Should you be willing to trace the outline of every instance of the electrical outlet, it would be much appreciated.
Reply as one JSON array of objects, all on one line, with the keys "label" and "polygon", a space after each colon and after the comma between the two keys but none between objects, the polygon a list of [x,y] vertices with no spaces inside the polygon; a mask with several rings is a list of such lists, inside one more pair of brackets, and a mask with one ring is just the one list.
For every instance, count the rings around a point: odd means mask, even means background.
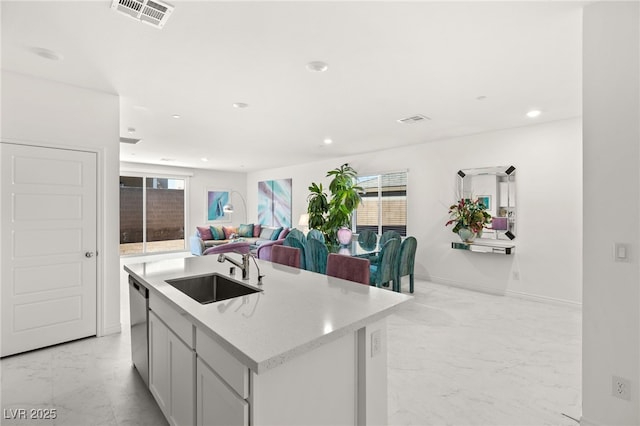
[{"label": "electrical outlet", "polygon": [[512,274],[513,280],[519,280],[520,278],[519,271],[513,271]]},{"label": "electrical outlet", "polygon": [[376,330],[371,333],[371,356],[372,358],[376,356],[380,353],[382,344],[381,339],[381,332],[380,330]]},{"label": "electrical outlet", "polygon": [[612,395],[618,398],[630,401],[630,390],[631,392],[630,385],[630,381],[626,379],[616,376],[612,376]]}]

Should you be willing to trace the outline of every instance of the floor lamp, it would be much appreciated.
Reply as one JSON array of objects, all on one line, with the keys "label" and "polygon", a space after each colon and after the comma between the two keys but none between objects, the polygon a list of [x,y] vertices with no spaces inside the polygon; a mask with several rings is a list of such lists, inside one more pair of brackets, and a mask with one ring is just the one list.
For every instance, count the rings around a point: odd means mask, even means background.
[{"label": "floor lamp", "polygon": [[[243,204],[244,210],[245,224],[247,221],[247,211],[246,202],[243,196],[237,191],[234,190],[230,191],[230,200],[233,193],[239,194],[237,195],[240,197]],[[235,210],[233,204],[229,202],[223,206],[223,212],[226,213],[234,213]]]}]

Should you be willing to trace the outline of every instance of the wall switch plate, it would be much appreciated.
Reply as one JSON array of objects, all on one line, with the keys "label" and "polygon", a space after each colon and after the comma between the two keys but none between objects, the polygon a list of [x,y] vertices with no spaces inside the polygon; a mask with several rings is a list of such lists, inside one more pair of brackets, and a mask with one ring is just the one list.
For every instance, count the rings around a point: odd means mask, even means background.
[{"label": "wall switch plate", "polygon": [[381,332],[380,330],[376,330],[371,333],[371,356],[372,358],[378,355],[381,351],[382,342],[381,339]]},{"label": "wall switch plate", "polygon": [[624,378],[616,376],[612,376],[612,395],[618,398],[629,401],[631,400],[630,391],[631,393],[631,386],[630,381]]},{"label": "wall switch plate", "polygon": [[619,262],[629,262],[629,244],[621,243],[614,243],[614,261]]}]

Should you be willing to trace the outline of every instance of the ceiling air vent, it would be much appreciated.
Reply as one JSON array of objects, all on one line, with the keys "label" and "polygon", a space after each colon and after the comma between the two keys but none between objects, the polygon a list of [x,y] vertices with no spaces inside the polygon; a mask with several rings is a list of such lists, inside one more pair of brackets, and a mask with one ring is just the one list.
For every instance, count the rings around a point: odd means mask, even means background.
[{"label": "ceiling air vent", "polygon": [[170,16],[173,11],[174,6],[159,0],[112,0],[111,8],[116,10],[134,19],[148,24],[158,28],[162,28]]},{"label": "ceiling air vent", "polygon": [[430,118],[426,116],[422,115],[416,115],[414,116],[405,118],[397,120],[399,123],[406,124],[411,124],[430,120]]},{"label": "ceiling air vent", "polygon": [[137,144],[141,139],[128,138],[124,137],[120,137],[120,143],[135,144]]}]

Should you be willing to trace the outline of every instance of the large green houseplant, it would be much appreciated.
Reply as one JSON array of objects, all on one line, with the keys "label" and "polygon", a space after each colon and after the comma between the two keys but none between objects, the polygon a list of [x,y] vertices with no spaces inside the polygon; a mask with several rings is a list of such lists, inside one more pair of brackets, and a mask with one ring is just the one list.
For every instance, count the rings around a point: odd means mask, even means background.
[{"label": "large green houseplant", "polygon": [[308,205],[309,229],[318,229],[323,232],[328,243],[337,244],[337,231],[342,227],[350,227],[352,214],[357,208],[361,200],[362,188],[357,185],[357,172],[347,163],[328,172],[326,176],[332,178],[329,185],[330,197],[325,193],[322,184],[312,183],[309,187]]}]

